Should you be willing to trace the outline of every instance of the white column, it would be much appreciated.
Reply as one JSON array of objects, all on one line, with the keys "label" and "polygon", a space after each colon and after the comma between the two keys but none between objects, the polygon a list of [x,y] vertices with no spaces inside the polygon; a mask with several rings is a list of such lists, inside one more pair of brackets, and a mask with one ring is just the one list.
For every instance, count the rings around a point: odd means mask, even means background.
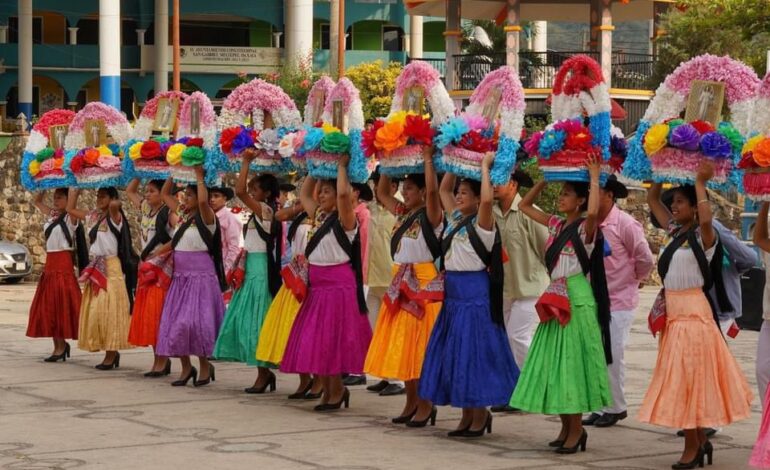
[{"label": "white column", "polygon": [[330,0],[330,30],[329,53],[329,72],[332,77],[336,77],[338,66],[338,43],[339,35],[345,33],[339,31],[339,25],[338,21],[339,15],[340,2],[345,0]]},{"label": "white column", "polygon": [[455,62],[455,55],[460,54],[460,41],[462,34],[460,23],[461,19],[461,4],[460,0],[446,0],[446,28],[444,33],[445,39],[446,61],[446,71],[445,75],[446,87],[449,92],[459,87],[456,71]]},{"label": "white column", "polygon": [[154,49],[155,64],[154,71],[155,75],[154,86],[155,93],[168,90],[169,58],[168,54],[169,44],[169,17],[168,0],[155,0]]},{"label": "white column", "polygon": [[137,46],[141,46],[145,45],[145,37],[146,29],[136,29],[137,37]]},{"label": "white column", "polygon": [[540,52],[542,53],[547,52],[548,48],[547,29],[548,21],[534,21],[532,24],[534,32],[533,33],[533,39],[532,50],[535,52]]},{"label": "white column", "polygon": [[69,37],[69,44],[72,45],[77,45],[77,35],[79,28],[77,27],[68,27]]},{"label": "white column", "polygon": [[280,47],[280,39],[283,34],[283,32],[278,31],[280,32],[274,32],[272,33],[273,37],[273,47],[278,48]]},{"label": "white column", "polygon": [[8,26],[6,25],[0,25],[0,44],[6,44],[8,41]]},{"label": "white column", "polygon": [[102,102],[119,110],[121,106],[120,99],[121,77],[121,29],[120,0],[99,0],[99,47],[100,69],[100,97]]},{"label": "white column", "polygon": [[520,37],[520,33],[523,29],[520,25],[520,0],[507,0],[507,10],[506,25],[504,28],[506,35],[506,64],[518,71],[519,67]]},{"label": "white column", "polygon": [[[313,26],[313,0],[286,0],[284,10],[285,29],[286,37],[285,57],[289,65],[296,65],[302,62],[306,62],[309,55],[312,54]],[[334,23],[336,17],[332,16],[332,23]]]},{"label": "white column", "polygon": [[410,23],[409,46],[408,50],[410,58],[414,59],[417,58],[423,58],[424,49],[423,44],[424,33],[423,32],[423,17],[415,15],[416,16],[410,16]]},{"label": "white column", "polygon": [[608,86],[611,86],[612,68],[612,40],[613,32],[615,28],[612,23],[611,0],[601,0],[601,22],[599,27],[600,33],[600,62],[605,80]]},{"label": "white column", "polygon": [[19,35],[18,52],[19,56],[18,83],[18,99],[19,111],[24,114],[29,122],[32,114],[33,84],[33,45],[32,0],[18,0],[19,24]]}]

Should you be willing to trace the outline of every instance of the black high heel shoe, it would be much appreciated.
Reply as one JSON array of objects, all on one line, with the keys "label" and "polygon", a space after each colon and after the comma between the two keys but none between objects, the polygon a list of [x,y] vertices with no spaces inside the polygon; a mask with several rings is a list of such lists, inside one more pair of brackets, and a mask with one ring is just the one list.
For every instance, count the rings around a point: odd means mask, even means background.
[{"label": "black high heel shoe", "polygon": [[567,447],[561,446],[555,450],[555,453],[560,454],[576,454],[579,448],[583,453],[586,449],[587,445],[588,432],[583,428],[582,434],[576,444],[572,447]]},{"label": "black high heel shoe", "polygon": [[454,430],[447,433],[448,438],[449,437],[462,437],[470,428],[471,424],[468,424],[466,427]]},{"label": "black high heel shoe", "polygon": [[187,376],[183,379],[177,380],[172,382],[171,385],[177,387],[186,386],[190,379],[192,379],[194,384],[198,373],[196,367],[192,366]]},{"label": "black high heel shoe", "polygon": [[144,373],[144,377],[152,378],[156,378],[170,375],[171,371],[171,361],[167,360],[162,371],[151,371]]},{"label": "black high heel shoe", "polygon": [[314,407],[314,410],[322,412],[335,410],[339,410],[343,404],[346,409],[349,408],[350,394],[349,389],[345,386],[343,394],[339,402],[333,403],[320,404]]},{"label": "black high heel shoe", "polygon": [[215,368],[213,364],[209,364],[209,377],[206,379],[198,381],[199,380],[194,379],[193,382],[194,387],[198,387],[207,385],[212,382],[215,381]]},{"label": "black high heel shoe", "polygon": [[294,400],[305,399],[307,394],[310,392],[314,383],[314,379],[311,378],[309,382],[303,390],[289,395],[288,399]]},{"label": "black high heel shoe", "polygon": [[[671,466],[672,470],[682,470],[693,469],[697,467],[704,468],[704,460],[705,452],[703,447],[699,447],[696,455],[692,461],[688,462],[677,462]],[[713,454],[713,446],[711,451]]]},{"label": "black high heel shoe", "polygon": [[53,363],[61,360],[66,363],[66,358],[70,357],[70,344],[65,342],[65,348],[62,353],[57,355],[53,354],[43,360],[45,362]]},{"label": "black high heel shoe", "polygon": [[487,433],[492,433],[492,423],[493,417],[491,413],[487,411],[487,418],[484,425],[481,429],[477,430],[473,430],[469,428],[460,437],[480,437]]},{"label": "black high heel shoe", "polygon": [[557,448],[562,447],[565,441],[564,439],[555,439],[557,440],[550,441],[548,444],[549,447],[555,447]]},{"label": "black high heel shoe", "polygon": [[426,427],[429,421],[431,426],[435,426],[436,419],[437,415],[437,408],[433,407],[430,414],[426,419],[418,421],[414,420],[411,420],[405,423],[407,427],[415,428],[419,428]]},{"label": "black high heel shoe", "polygon": [[703,449],[704,455],[708,464],[709,465],[713,465],[713,453],[714,449],[712,443],[709,441],[705,441],[707,442],[703,445]]},{"label": "black high heel shoe", "polygon": [[410,413],[406,415],[401,415],[397,417],[391,419],[392,424],[400,424],[409,423],[414,416],[416,415],[417,411],[417,407],[415,407],[413,411]]},{"label": "black high heel shoe", "polygon": [[266,392],[269,386],[271,392],[276,391],[276,376],[271,370],[268,380],[263,386],[258,388],[254,387],[245,388],[244,392],[248,394],[262,394]]},{"label": "black high heel shoe", "polygon": [[310,392],[306,393],[303,399],[308,400],[315,400],[320,399],[323,395],[323,390],[320,391],[316,393],[312,393]]},{"label": "black high heel shoe", "polygon": [[104,363],[96,365],[95,369],[104,371],[106,370],[110,370],[119,368],[120,362],[120,353],[116,351],[116,354],[111,364],[104,364]]}]

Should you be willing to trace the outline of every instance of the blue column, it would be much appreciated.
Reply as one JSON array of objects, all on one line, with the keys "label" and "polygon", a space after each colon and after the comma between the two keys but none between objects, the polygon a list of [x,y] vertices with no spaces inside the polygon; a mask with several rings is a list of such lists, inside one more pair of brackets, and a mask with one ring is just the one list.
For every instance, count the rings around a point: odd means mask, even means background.
[{"label": "blue column", "polygon": [[99,0],[99,43],[100,65],[100,93],[101,101],[119,110],[121,109],[121,59],[120,55],[121,49],[120,39],[121,35],[120,0]]}]

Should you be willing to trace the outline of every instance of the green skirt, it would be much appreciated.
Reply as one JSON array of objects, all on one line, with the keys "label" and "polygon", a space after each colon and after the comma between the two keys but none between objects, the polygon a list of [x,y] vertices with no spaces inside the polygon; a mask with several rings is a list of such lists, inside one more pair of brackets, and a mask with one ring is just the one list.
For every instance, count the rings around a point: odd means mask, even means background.
[{"label": "green skirt", "polygon": [[589,282],[581,273],[567,278],[567,289],[571,310],[571,320],[564,328],[554,319],[538,325],[517,385],[510,402],[510,406],[534,413],[549,414],[575,414],[596,411],[611,405],[612,401],[600,329],[597,318],[597,307]]},{"label": "green skirt", "polygon": [[272,300],[268,287],[267,268],[267,253],[247,253],[244,283],[234,293],[227,309],[217,340],[213,355],[217,360],[242,362],[249,365],[275,368],[276,366],[272,364],[256,360],[255,354],[259,337],[267,312]]}]

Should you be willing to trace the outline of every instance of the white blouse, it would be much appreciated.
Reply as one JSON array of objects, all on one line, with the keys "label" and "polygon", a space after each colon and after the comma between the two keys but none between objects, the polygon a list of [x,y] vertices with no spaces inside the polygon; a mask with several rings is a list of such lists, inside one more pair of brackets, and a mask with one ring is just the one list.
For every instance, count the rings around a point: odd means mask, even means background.
[{"label": "white blouse", "polygon": [[295,233],[294,238],[291,242],[292,257],[295,257],[299,255],[304,255],[305,249],[307,245],[308,237],[308,231],[312,228],[311,224],[302,222],[297,228]]},{"label": "white blouse", "polygon": [[[185,252],[208,252],[208,248],[200,235],[197,226],[193,223],[184,233],[175,248],[176,251]],[[216,229],[216,224],[206,225],[206,228],[213,234]]]},{"label": "white blouse", "polygon": [[[668,271],[664,280],[664,288],[671,290],[683,290],[695,288],[702,288],[704,284],[704,280],[695,256],[692,250],[685,244],[675,252],[671,261]],[[713,259],[716,247],[716,242],[712,247],[704,252],[709,262]],[[698,234],[698,241],[702,247],[702,242]]]},{"label": "white blouse", "polygon": [[[94,257],[113,257],[118,255],[118,240],[110,230],[108,224],[106,217],[99,226],[95,241],[90,245],[89,254]],[[115,228],[120,231],[122,227],[123,221],[120,223],[116,224],[112,222]]]},{"label": "white blouse", "polygon": [[[50,253],[64,251],[71,251],[74,247],[70,245],[60,225],[58,225],[52,229],[51,234],[46,243],[46,252]],[[64,219],[66,227],[74,242],[74,233],[78,225],[72,223],[73,219],[67,214]],[[48,219],[44,225],[44,231],[48,229],[51,224],[55,223],[58,217],[52,214]]]},{"label": "white blouse", "polygon": [[[394,262],[400,264],[416,263],[433,262],[433,258],[422,231],[419,220],[415,220],[411,227],[406,231],[401,239],[394,257]],[[433,230],[437,238],[440,237],[443,229],[443,222]]]},{"label": "white blouse", "polygon": [[[569,242],[562,250],[554,268],[550,275],[551,280],[555,280],[572,276],[583,273],[583,269],[575,252]],[[549,233],[548,246],[557,238],[564,220],[563,218],[555,216],[551,216],[548,226]],[[590,257],[595,246],[595,243],[585,243],[585,224],[582,222],[578,229],[578,235],[583,242],[588,256]]]},{"label": "white blouse", "polygon": [[[320,241],[308,259],[308,263],[320,266],[330,266],[350,262],[350,258],[340,246],[334,234],[333,230],[330,230]],[[306,241],[301,252],[303,253],[307,244],[317,230],[322,226],[325,215],[318,211],[316,215],[311,228],[306,231],[305,238]],[[344,232],[352,243],[358,229],[358,225],[352,230]]]},{"label": "white blouse", "polygon": [[[448,271],[481,271],[488,268],[476,253],[469,239],[466,228],[464,228],[454,235],[449,249],[445,256],[445,269]],[[486,230],[480,227],[474,222],[474,226],[482,242],[487,250],[491,250],[494,243],[495,234],[495,230]],[[454,220],[454,223],[459,223],[463,219],[456,210],[450,218]],[[448,224],[448,231],[452,231],[452,224]]]},{"label": "white blouse", "polygon": [[267,250],[267,242],[260,237],[255,224],[260,223],[263,229],[268,233],[270,233],[271,227],[271,221],[265,220],[260,221],[260,219],[255,217],[253,220],[251,218],[248,224],[246,234],[244,241],[244,247],[248,253],[265,253]]},{"label": "white blouse", "polygon": [[[156,211],[153,215],[152,209],[146,201],[142,201],[141,209],[142,217],[140,225],[141,231],[141,239],[142,249],[144,250],[150,241],[155,237],[156,231],[156,222],[158,214],[160,210]],[[166,231],[170,236],[172,232],[170,226],[166,225]],[[161,206],[161,208],[165,206]]]}]

